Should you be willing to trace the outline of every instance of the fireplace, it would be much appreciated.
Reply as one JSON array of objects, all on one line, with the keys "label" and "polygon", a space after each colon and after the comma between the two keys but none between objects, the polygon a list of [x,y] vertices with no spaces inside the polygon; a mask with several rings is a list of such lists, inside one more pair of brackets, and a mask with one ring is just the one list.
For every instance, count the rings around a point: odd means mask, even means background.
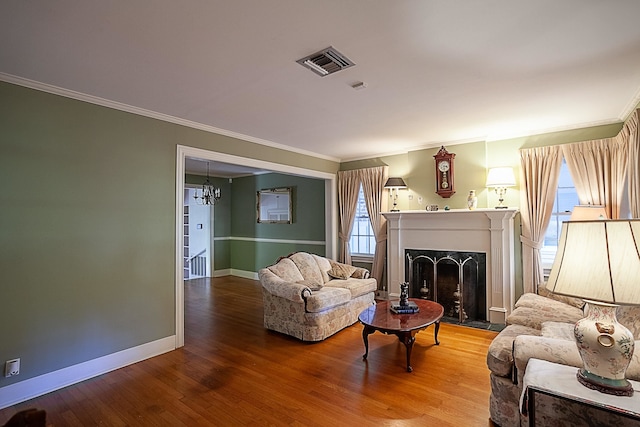
[{"label": "fireplace", "polygon": [[477,252],[461,252],[405,249],[405,281],[409,283],[409,297],[427,299],[440,303],[444,308],[444,316],[450,321],[461,323],[476,321],[486,321],[486,254]]},{"label": "fireplace", "polygon": [[[445,253],[476,253],[485,254],[484,269],[484,320],[494,323],[505,323],[515,303],[515,265],[514,218],[518,211],[512,208],[506,209],[478,209],[474,210],[458,209],[446,211],[407,211],[382,213],[387,220],[387,278],[386,289],[390,298],[399,297],[400,284],[409,280],[408,271],[409,266],[406,260],[407,251],[432,251]],[[478,309],[478,319],[482,317],[483,309]],[[415,284],[422,288],[425,278],[422,283]]]}]

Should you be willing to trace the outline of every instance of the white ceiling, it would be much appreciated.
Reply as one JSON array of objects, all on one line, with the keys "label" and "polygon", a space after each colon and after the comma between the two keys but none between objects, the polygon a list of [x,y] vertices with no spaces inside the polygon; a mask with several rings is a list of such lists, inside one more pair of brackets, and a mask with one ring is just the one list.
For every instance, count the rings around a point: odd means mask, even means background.
[{"label": "white ceiling", "polygon": [[[27,79],[171,117],[229,135],[342,161],[403,152],[413,149],[546,132],[623,121],[640,99],[640,1],[636,0],[276,0],[140,1],[4,0],[0,4],[0,78],[9,81]],[[331,45],[357,65],[322,78],[296,63],[297,59]],[[362,80],[367,88],[356,91],[350,86]]]}]

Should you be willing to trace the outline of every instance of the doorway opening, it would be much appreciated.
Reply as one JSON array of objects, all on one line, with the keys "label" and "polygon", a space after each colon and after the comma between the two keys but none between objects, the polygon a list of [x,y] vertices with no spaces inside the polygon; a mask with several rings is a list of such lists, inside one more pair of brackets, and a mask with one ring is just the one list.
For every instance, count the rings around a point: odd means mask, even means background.
[{"label": "doorway opening", "polygon": [[212,205],[199,205],[195,200],[196,189],[187,187],[184,189],[183,234],[183,256],[184,264],[183,268],[184,280],[196,279],[206,277],[212,277],[212,268],[213,252],[212,237],[213,224]]},{"label": "doorway opening", "polygon": [[[177,145],[176,168],[176,175],[175,216],[176,220],[175,297],[175,330],[176,348],[184,346],[184,245],[184,215],[185,163],[187,158],[209,161],[215,161],[232,165],[238,165],[288,174],[325,180],[325,248],[326,256],[334,259],[337,253],[338,219],[337,174],[324,172],[244,157],[205,150],[181,145]],[[211,264],[215,260],[211,256]]]}]

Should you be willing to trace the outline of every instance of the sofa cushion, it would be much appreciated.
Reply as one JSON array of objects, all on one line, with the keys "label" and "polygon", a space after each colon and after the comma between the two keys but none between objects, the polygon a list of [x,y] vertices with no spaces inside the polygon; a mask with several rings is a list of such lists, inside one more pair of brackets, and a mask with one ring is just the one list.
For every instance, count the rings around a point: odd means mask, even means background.
[{"label": "sofa cushion", "polygon": [[320,284],[324,284],[323,276],[321,272],[317,262],[311,254],[304,252],[298,252],[292,255],[288,258],[293,261],[297,267],[304,280],[310,280]]},{"label": "sofa cushion", "polygon": [[330,281],[325,284],[325,287],[337,287],[346,289],[350,291],[352,299],[359,296],[376,290],[377,283],[375,279],[358,279],[350,278],[345,280],[335,279]]},{"label": "sofa cushion", "polygon": [[507,317],[506,321],[508,325],[515,324],[521,325],[540,330],[544,322],[549,321],[569,323],[573,324],[584,317],[580,309],[565,304],[559,303],[563,305],[565,309],[555,309],[551,306],[545,307],[530,307],[522,306],[518,307]]},{"label": "sofa cushion", "polygon": [[307,312],[315,313],[330,309],[339,305],[347,303],[351,300],[351,294],[348,289],[325,286],[318,291],[312,292],[310,296],[305,296],[305,307]]},{"label": "sofa cushion", "polygon": [[318,266],[323,278],[323,283],[329,282],[328,281],[332,279],[329,277],[327,272],[331,269],[330,261],[326,258],[315,254],[312,254],[313,257],[318,265]]},{"label": "sofa cushion", "polygon": [[583,299],[579,298],[570,297],[556,294],[550,291],[546,287],[546,283],[545,283],[538,286],[538,295],[545,297],[561,302],[571,305],[578,308],[583,309],[585,303]]},{"label": "sofa cushion", "polygon": [[515,305],[515,307],[527,307],[539,309],[545,312],[557,311],[558,310],[573,313],[582,317],[584,317],[584,310],[575,306],[557,300],[532,293],[524,293],[518,300]]},{"label": "sofa cushion", "polygon": [[[618,322],[627,327],[633,335],[636,340],[640,339],[640,306],[619,306],[616,312],[616,315]],[[640,348],[636,347],[636,352],[640,352]]]},{"label": "sofa cushion", "polygon": [[540,331],[526,326],[518,325],[509,325],[498,334],[492,341],[489,347],[487,355],[487,365],[491,372],[498,376],[507,377],[511,375],[513,364],[512,348],[514,339],[518,336],[523,334],[530,335],[540,335]]},{"label": "sofa cushion", "polygon": [[304,278],[300,272],[298,268],[294,262],[288,258],[283,258],[276,264],[268,267],[269,270],[279,277],[285,281],[290,282],[296,282],[304,280]]},{"label": "sofa cushion", "polygon": [[542,322],[541,335],[545,337],[575,341],[574,329],[575,325],[571,323],[546,321],[548,322]]},{"label": "sofa cushion", "polygon": [[330,260],[331,269],[327,272],[328,276],[334,279],[348,279],[358,268],[351,265],[345,264]]}]

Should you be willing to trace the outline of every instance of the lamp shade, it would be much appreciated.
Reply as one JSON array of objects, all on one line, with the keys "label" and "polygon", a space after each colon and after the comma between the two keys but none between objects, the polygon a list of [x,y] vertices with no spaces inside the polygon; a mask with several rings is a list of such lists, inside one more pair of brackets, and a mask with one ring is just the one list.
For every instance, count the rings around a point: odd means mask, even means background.
[{"label": "lamp shade", "polygon": [[406,188],[406,185],[402,178],[398,177],[389,177],[387,181],[384,186],[386,188]]},{"label": "lamp shade", "polygon": [[596,220],[594,221],[571,221],[563,223],[558,249],[546,288],[555,293],[609,303],[635,305],[640,303],[640,220]]},{"label": "lamp shade", "polygon": [[570,221],[590,220],[601,219],[607,219],[607,214],[604,206],[600,205],[576,205],[573,210],[570,217]]},{"label": "lamp shade", "polygon": [[515,177],[514,175],[513,168],[509,167],[490,168],[487,176],[486,187],[511,187],[516,185]]}]

